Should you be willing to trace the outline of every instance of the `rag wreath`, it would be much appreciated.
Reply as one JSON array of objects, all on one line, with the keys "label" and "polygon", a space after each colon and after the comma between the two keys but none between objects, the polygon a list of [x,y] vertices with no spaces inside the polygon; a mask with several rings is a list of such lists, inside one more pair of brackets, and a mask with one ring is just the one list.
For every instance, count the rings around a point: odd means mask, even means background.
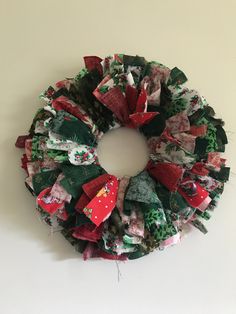
[{"label": "rag wreath", "polygon": [[[219,199],[229,175],[229,169],[221,155],[227,143],[227,139],[222,120],[215,118],[214,110],[198,92],[182,85],[187,81],[185,74],[176,67],[171,70],[167,67],[155,61],[147,62],[144,57],[116,54],[103,59],[93,56],[84,57],[85,67],[74,77],[57,82],[54,87],[50,86],[39,98],[47,103],[36,113],[28,134],[17,137],[16,146],[25,149],[22,159],[22,166],[27,172],[25,183],[30,192],[36,197],[37,208],[43,220],[53,228],[59,230],[75,249],[83,254],[83,258],[100,257],[108,259],[122,260],[139,258],[158,248],[160,250],[179,242],[187,226],[194,226],[204,233],[208,232],[201,220],[208,220]],[[96,147],[103,134],[114,128],[119,127],[135,128],[146,137],[150,153],[150,158],[146,168],[134,177],[123,176],[119,178],[106,172],[99,163]]]}]

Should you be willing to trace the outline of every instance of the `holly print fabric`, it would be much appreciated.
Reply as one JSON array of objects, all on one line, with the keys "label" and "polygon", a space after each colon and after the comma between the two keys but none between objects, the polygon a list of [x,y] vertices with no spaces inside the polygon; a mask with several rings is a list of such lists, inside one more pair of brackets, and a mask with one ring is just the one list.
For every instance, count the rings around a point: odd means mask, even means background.
[{"label": "holly print fabric", "polygon": [[[212,211],[216,206],[223,191],[225,182],[229,179],[230,170],[222,154],[228,141],[223,127],[224,123],[221,119],[216,118],[214,110],[198,92],[185,86],[188,77],[176,66],[172,69],[156,61],[148,61],[142,57],[119,54],[103,58],[92,56],[84,57],[85,67],[73,78],[64,79],[49,87],[39,95],[45,106],[38,110],[32,122],[28,134],[18,137],[16,147],[25,149],[20,165],[26,172],[25,185],[36,198],[36,206],[43,220],[53,229],[60,230],[63,235],[85,259],[92,258],[103,258],[113,260],[135,259],[145,256],[156,249],[162,250],[179,242],[187,229],[196,228],[205,234],[207,230],[203,221],[210,219]],[[132,177],[124,176],[118,178],[101,167],[97,153],[97,145],[106,132],[118,127],[125,127],[135,129],[146,137],[149,150],[149,161],[144,170]]]}]

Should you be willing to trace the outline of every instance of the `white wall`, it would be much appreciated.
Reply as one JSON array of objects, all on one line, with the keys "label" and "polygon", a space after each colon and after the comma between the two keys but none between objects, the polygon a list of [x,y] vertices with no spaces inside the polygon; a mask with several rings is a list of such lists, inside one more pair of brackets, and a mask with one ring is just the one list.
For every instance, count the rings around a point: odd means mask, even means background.
[{"label": "white wall", "polygon": [[[1,192],[0,199],[0,314],[9,314],[115,313],[208,314],[236,314],[235,288],[236,240],[235,214],[236,162],[236,108],[235,104],[236,94],[235,81],[236,65],[235,20],[236,2],[228,0],[181,0],[177,1],[165,0],[142,1],[136,0],[109,0],[105,1],[57,0],[0,0],[0,140],[1,145],[0,156]],[[190,235],[179,245],[163,252],[157,252],[139,260],[119,264],[121,278],[118,284],[117,269],[115,262],[95,260],[83,262],[68,243],[58,234],[50,235],[49,229],[38,220],[34,207],[34,200],[23,185],[24,173],[18,166],[21,153],[13,147],[16,135],[25,133],[39,104],[38,94],[52,82],[76,74],[82,65],[82,56],[96,54],[103,57],[114,52],[143,55],[148,59],[154,59],[172,67],[176,65],[187,73],[190,86],[199,90],[225,121],[230,142],[226,156],[232,168],[231,180],[227,185],[219,206],[208,224],[209,233],[205,236],[197,231]]]}]

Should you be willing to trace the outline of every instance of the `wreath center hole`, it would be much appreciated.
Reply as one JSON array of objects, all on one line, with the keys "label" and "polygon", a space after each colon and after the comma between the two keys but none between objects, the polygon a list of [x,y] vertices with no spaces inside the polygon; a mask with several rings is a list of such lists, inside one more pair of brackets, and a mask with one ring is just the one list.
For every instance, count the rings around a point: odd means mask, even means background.
[{"label": "wreath center hole", "polygon": [[145,168],[149,159],[148,146],[145,137],[136,130],[124,127],[119,128],[111,130],[104,134],[98,144],[97,150],[98,154],[98,158],[101,165],[108,173],[119,177],[126,176],[135,176]]}]

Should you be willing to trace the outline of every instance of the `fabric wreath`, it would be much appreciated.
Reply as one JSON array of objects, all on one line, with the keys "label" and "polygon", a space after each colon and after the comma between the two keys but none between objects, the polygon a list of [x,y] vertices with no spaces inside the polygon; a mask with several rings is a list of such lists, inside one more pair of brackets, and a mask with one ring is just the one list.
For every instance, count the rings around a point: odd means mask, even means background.
[{"label": "fabric wreath", "polygon": [[[84,57],[85,67],[75,77],[56,82],[55,87],[51,86],[39,96],[45,103],[44,107],[38,110],[27,135],[19,136],[15,146],[26,149],[22,159],[22,167],[27,173],[25,185],[36,198],[37,209],[43,220],[53,228],[57,228],[84,258],[99,257],[116,260],[122,260],[139,258],[156,249],[162,249],[179,242],[187,226],[194,226],[204,233],[208,232],[201,220],[208,220],[219,199],[229,175],[229,169],[221,155],[227,143],[227,139],[222,120],[215,118],[214,110],[199,93],[184,86],[187,79],[184,73],[176,67],[171,69],[155,61],[147,62],[144,57],[116,54],[103,59],[93,56]],[[151,159],[144,170],[134,177],[117,177],[106,172],[99,163],[96,147],[103,134],[114,128],[125,127],[136,129],[146,137]]]}]

